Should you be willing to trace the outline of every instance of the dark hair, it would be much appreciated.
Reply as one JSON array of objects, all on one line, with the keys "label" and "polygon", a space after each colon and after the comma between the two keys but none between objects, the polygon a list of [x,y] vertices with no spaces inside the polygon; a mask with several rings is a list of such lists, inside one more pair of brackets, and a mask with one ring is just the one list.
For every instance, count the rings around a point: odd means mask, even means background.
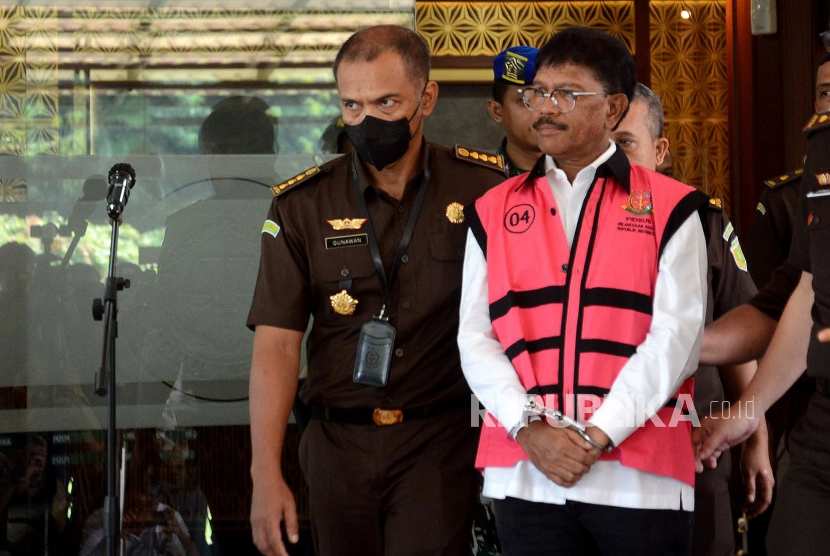
[{"label": "dark hair", "polygon": [[536,58],[537,71],[544,67],[564,65],[568,63],[588,68],[605,88],[605,92],[612,94],[621,93],[626,95],[630,103],[633,97],[637,81],[634,59],[625,44],[615,37],[599,30],[583,27],[570,27],[554,35],[540,50]]},{"label": "dark hair", "polygon": [[818,64],[819,69],[822,65],[823,65],[828,62],[830,62],[830,52],[828,52],[823,55]]},{"label": "dark hair", "polygon": [[663,135],[664,121],[664,112],[661,100],[655,92],[645,85],[641,83],[637,83],[632,103],[638,101],[644,102],[647,107],[647,114],[645,124],[653,140],[656,140]]},{"label": "dark hair", "polygon": [[199,142],[200,152],[204,154],[275,154],[275,128],[278,120],[265,112],[269,109],[268,104],[258,97],[233,96],[222,100],[214,106],[212,111],[202,124],[199,133]]},{"label": "dark hair", "polygon": [[429,80],[430,64],[430,54],[429,47],[425,40],[415,32],[407,28],[395,25],[379,25],[362,29],[353,34],[341,47],[334,61],[333,70],[336,83],[340,64],[344,61],[352,62],[356,61],[371,62],[385,52],[390,51],[399,55],[403,61],[406,73],[419,89]]},{"label": "dark hair", "polygon": [[494,81],[492,89],[492,95],[494,100],[501,104],[503,104],[505,96],[510,86],[509,84],[499,81]]}]

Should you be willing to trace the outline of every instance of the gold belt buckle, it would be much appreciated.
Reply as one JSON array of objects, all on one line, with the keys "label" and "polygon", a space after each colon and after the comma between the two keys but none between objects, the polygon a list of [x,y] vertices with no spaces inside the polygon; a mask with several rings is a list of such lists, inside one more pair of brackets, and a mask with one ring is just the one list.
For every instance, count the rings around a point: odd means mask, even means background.
[{"label": "gold belt buckle", "polygon": [[378,426],[384,426],[397,424],[403,422],[403,412],[399,409],[385,409],[375,408],[373,414],[373,421]]}]

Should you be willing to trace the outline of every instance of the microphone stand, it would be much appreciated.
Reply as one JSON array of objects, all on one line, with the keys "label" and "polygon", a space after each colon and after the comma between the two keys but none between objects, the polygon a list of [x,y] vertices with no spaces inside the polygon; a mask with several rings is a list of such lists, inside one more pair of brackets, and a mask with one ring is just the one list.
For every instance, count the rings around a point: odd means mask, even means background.
[{"label": "microphone stand", "polygon": [[93,315],[95,319],[101,321],[105,314],[102,359],[101,367],[95,379],[95,393],[100,396],[108,395],[107,412],[107,493],[104,508],[104,530],[107,543],[107,556],[114,556],[118,555],[120,520],[118,500],[117,475],[116,395],[116,345],[115,340],[117,336],[117,292],[129,287],[129,281],[115,275],[118,235],[121,218],[111,218],[112,230],[108,276],[106,280],[103,300],[97,298],[93,302]]}]

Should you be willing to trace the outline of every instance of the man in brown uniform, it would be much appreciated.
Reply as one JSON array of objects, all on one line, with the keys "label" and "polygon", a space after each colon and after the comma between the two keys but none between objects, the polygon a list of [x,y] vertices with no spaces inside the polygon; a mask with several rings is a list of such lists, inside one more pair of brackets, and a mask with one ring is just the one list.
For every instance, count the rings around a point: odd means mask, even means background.
[{"label": "man in brown uniform", "polygon": [[[784,261],[790,249],[790,239],[797,203],[792,194],[792,189],[800,187],[803,174],[798,174],[798,178],[767,190],[762,196],[749,238],[749,247],[746,254],[753,277],[761,290],[750,302],[731,311],[706,328],[700,362],[715,365],[741,362],[760,357],[767,347],[786,303],[798,283],[801,270]],[[814,105],[815,111],[820,114],[830,110],[830,52],[821,59],[817,70]]]},{"label": "man in brown uniform", "polygon": [[503,124],[505,135],[496,153],[503,154],[510,178],[528,171],[542,155],[535,138],[533,127],[535,116],[524,104],[520,91],[522,87],[531,85],[536,74],[535,59],[539,49],[527,46],[513,46],[499,53],[493,60],[494,79],[492,94],[493,98],[487,101],[488,112],[496,122]]},{"label": "man in brown uniform", "polygon": [[[706,216],[701,215],[707,241],[707,301],[706,322],[711,323],[714,319],[751,298],[757,291],[748,273],[737,236],[731,223],[723,212],[720,200],[711,199]],[[692,544],[693,554],[703,556],[731,556],[734,552],[729,485],[731,466],[730,455],[726,454],[719,459],[717,469],[708,469],[698,476],[695,486],[695,503]],[[633,162],[654,170],[662,161],[670,143],[663,135],[664,112],[659,97],[645,85],[638,84],[627,114],[611,137]],[[737,398],[754,373],[755,368],[753,364],[715,367],[701,365],[695,373],[695,408],[699,416],[708,415],[713,407],[720,408],[724,400]],[[768,505],[772,494],[771,471],[767,446],[766,429],[762,428],[747,444],[742,460],[748,491],[755,495],[757,477],[759,496],[752,499],[751,516],[760,513]]]},{"label": "man in brown uniform", "polygon": [[807,128],[808,150],[790,257],[791,264],[802,271],[799,283],[789,300],[758,372],[742,396],[740,403],[753,402],[755,411],[735,418],[704,420],[695,435],[701,460],[708,463],[729,446],[740,442],[755,430],[769,406],[798,379],[806,365],[808,375],[816,379],[816,392],[811,398],[807,409],[790,436],[790,464],[780,486],[767,541],[768,552],[773,555],[806,554],[824,554],[830,541],[830,461],[830,346],[817,338],[817,332],[830,326],[830,190],[830,113],[821,113],[814,116]]},{"label": "man in brown uniform", "polygon": [[262,232],[262,258],[248,325],[255,329],[250,394],[254,492],[251,516],[255,544],[265,555],[286,554],[280,526],[283,521],[289,542],[297,542],[296,504],[281,474],[280,464],[283,436],[296,389],[301,339],[311,314],[315,318],[308,339],[308,378],[299,396],[311,406],[313,418],[302,438],[299,459],[309,486],[314,543],[318,555],[467,555],[479,478],[473,466],[479,430],[471,426],[471,394],[461,371],[456,341],[463,256],[467,229],[462,208],[505,177],[502,158],[457,147],[455,152],[423,140],[423,121],[434,109],[439,86],[429,79],[429,49],[419,36],[403,27],[379,26],[356,32],[341,48],[333,65],[344,123],[355,151],[276,187],[277,193]]}]

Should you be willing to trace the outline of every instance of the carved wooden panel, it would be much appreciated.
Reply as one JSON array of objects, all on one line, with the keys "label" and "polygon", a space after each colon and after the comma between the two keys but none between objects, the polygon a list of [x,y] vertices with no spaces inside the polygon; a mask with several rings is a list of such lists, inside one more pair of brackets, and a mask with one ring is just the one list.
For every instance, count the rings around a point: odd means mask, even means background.
[{"label": "carved wooden panel", "polygon": [[683,19],[680,14],[682,3],[674,1],[651,1],[651,72],[652,87],[662,99],[666,116],[665,132],[670,141],[677,178],[704,191],[711,196],[723,198],[727,212],[730,206],[730,157],[728,111],[727,37],[725,0],[683,1],[683,7],[691,13],[690,19]]},{"label": "carved wooden panel", "polygon": [[620,38],[634,52],[634,1],[594,2],[416,2],[416,29],[429,43],[433,56],[494,56],[507,47],[519,44],[540,46],[553,34],[565,28],[576,25],[595,27]]}]

